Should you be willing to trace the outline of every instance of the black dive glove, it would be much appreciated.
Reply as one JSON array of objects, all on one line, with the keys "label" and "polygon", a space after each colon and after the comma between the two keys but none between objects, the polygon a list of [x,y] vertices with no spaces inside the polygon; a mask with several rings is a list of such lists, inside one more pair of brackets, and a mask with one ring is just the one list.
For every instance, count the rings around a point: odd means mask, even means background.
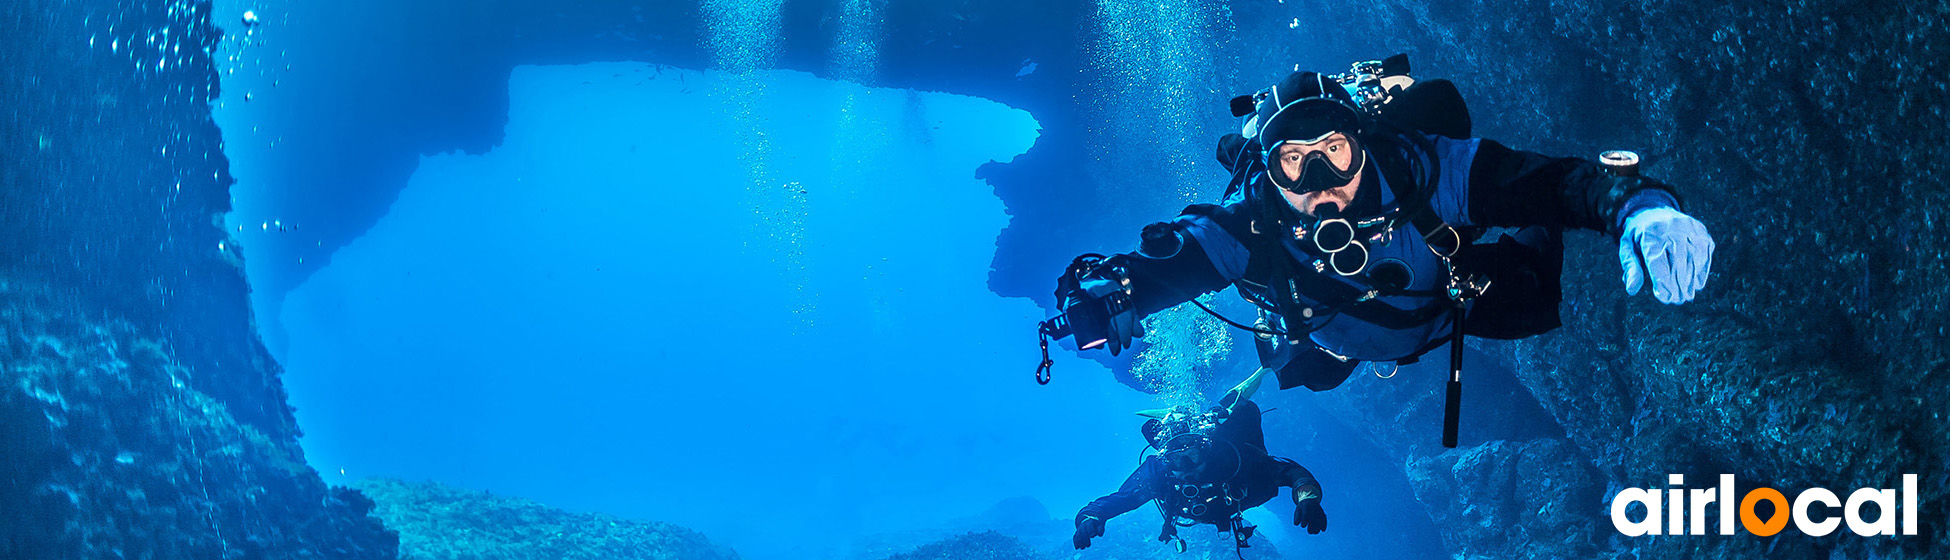
[{"label": "black dive glove", "polygon": [[1105,257],[1094,254],[1086,254],[1076,258],[1058,280],[1055,295],[1068,318],[1072,334],[1080,351],[1103,346],[1114,356],[1131,346],[1133,338],[1143,336],[1142,326],[1134,309],[1130,291],[1130,282],[1118,257]]},{"label": "black dive glove", "polygon": [[1076,531],[1073,537],[1073,545],[1079,550],[1088,548],[1092,538],[1104,536],[1104,520],[1092,516],[1080,514],[1076,520]]},{"label": "black dive glove", "polygon": [[1309,534],[1317,534],[1327,529],[1327,517],[1321,505],[1321,499],[1317,496],[1310,497],[1302,496],[1296,500],[1296,505],[1293,524],[1305,528]]}]

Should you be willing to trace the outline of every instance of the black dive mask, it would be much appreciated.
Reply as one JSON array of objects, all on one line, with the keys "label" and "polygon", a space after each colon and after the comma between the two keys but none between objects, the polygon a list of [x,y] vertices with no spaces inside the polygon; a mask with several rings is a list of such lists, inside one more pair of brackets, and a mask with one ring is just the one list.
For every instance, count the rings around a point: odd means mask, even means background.
[{"label": "black dive mask", "polygon": [[[1314,151],[1303,156],[1300,175],[1297,179],[1283,177],[1284,172],[1274,172],[1270,173],[1275,179],[1275,183],[1283,189],[1296,194],[1306,194],[1344,187],[1352,182],[1365,159],[1365,154],[1350,142],[1350,148],[1356,152],[1355,161],[1345,169],[1336,168],[1328,156],[1324,152]],[[1289,179],[1283,182],[1278,179]]]},{"label": "black dive mask", "polygon": [[[1356,138],[1364,128],[1362,114],[1343,85],[1325,76],[1312,72],[1294,72],[1274,86],[1254,96],[1255,116],[1254,140],[1261,146],[1268,179],[1278,187],[1297,194],[1311,193],[1348,185],[1365,163],[1366,155]],[[1303,150],[1297,176],[1288,176],[1281,161],[1282,155],[1291,153],[1291,146]]]}]

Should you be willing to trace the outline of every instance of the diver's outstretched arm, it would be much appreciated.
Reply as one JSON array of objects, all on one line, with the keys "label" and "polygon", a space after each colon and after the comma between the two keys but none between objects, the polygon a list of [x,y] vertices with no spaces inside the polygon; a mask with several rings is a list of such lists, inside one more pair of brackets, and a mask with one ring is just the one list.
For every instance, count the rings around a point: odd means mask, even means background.
[{"label": "diver's outstretched arm", "polygon": [[1323,494],[1318,481],[1310,471],[1295,461],[1289,459],[1277,457],[1273,459],[1281,465],[1278,473],[1280,485],[1291,488],[1295,491],[1296,501],[1305,497],[1320,498]]},{"label": "diver's outstretched arm", "polygon": [[[1158,222],[1145,227],[1140,250],[1104,257],[1079,277],[1073,276],[1092,255],[1081,256],[1058,279],[1056,297],[1071,322],[1081,348],[1103,345],[1113,355],[1130,346],[1131,338],[1142,337],[1140,318],[1224,288],[1242,275],[1248,258],[1245,247],[1203,215],[1187,215],[1170,222]],[[1082,340],[1088,331],[1090,340]]]},{"label": "diver's outstretched arm", "polygon": [[1221,290],[1243,275],[1248,256],[1245,247],[1206,216],[1184,215],[1172,221],[1154,223],[1144,229],[1140,250],[1114,256],[1125,269],[1130,280],[1132,301],[1140,318],[1183,303],[1204,294]]},{"label": "diver's outstretched arm", "polygon": [[1290,459],[1276,458],[1281,467],[1279,474],[1283,485],[1291,488],[1291,495],[1295,505],[1294,525],[1304,527],[1311,535],[1326,530],[1327,520],[1322,504],[1324,494],[1321,487],[1310,471]]},{"label": "diver's outstretched arm", "polygon": [[1500,227],[1540,226],[1584,229],[1613,234],[1621,232],[1624,219],[1640,209],[1679,206],[1672,186],[1651,179],[1616,176],[1594,161],[1570,157],[1555,157],[1512,149],[1488,138],[1460,140],[1431,136],[1442,173],[1432,202],[1438,214],[1449,224]]},{"label": "diver's outstretched arm", "polygon": [[1431,137],[1442,174],[1432,202],[1438,214],[1450,225],[1535,226],[1588,229],[1617,236],[1625,290],[1634,295],[1648,284],[1659,301],[1670,304],[1687,303],[1706,284],[1715,245],[1702,222],[1682,212],[1672,186],[1632,174],[1613,174],[1596,162],[1577,158],[1557,158],[1508,148],[1494,141],[1482,139],[1459,140]]},{"label": "diver's outstretched arm", "polygon": [[1080,516],[1089,516],[1104,520],[1110,519],[1138,508],[1156,497],[1155,488],[1161,474],[1162,464],[1157,458],[1153,457],[1146,459],[1134,473],[1127,478],[1118,491],[1093,501],[1080,511]]},{"label": "diver's outstretched arm", "polygon": [[1156,457],[1146,459],[1134,473],[1127,478],[1118,491],[1093,501],[1080,510],[1075,520],[1076,530],[1072,544],[1078,549],[1088,548],[1091,539],[1103,535],[1105,523],[1110,519],[1135,509],[1157,497],[1155,489],[1161,473],[1162,464]]}]

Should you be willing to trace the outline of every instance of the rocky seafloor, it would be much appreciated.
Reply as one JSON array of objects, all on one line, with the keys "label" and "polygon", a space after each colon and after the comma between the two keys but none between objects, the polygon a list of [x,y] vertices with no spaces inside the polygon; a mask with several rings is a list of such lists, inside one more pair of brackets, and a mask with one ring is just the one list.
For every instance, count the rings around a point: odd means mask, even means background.
[{"label": "rocky seafloor", "polygon": [[399,558],[410,560],[586,560],[617,559],[662,560],[734,560],[740,556],[725,547],[714,545],[700,533],[666,523],[624,520],[601,514],[573,514],[520,498],[494,496],[485,492],[462,490],[430,482],[413,483],[384,479],[369,479],[353,486],[376,503],[373,514],[399,535]]}]

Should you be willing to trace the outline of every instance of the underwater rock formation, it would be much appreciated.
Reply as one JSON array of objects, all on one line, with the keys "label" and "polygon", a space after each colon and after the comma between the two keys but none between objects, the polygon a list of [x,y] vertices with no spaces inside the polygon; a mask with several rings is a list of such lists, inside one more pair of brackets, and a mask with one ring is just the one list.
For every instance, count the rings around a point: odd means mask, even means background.
[{"label": "underwater rock formation", "polygon": [[1053,558],[1042,554],[1020,540],[994,531],[968,533],[919,547],[912,551],[888,556],[883,560],[1045,560]]},{"label": "underwater rock formation", "polygon": [[734,560],[740,557],[728,548],[714,545],[697,532],[666,523],[622,520],[604,514],[578,514],[561,511],[529,500],[495,496],[482,492],[458,489],[431,482],[416,483],[370,478],[354,485],[377,504],[374,513],[400,535],[400,558],[420,560],[465,560],[488,559],[517,560],[649,560],[672,559],[695,560]]},{"label": "underwater rock formation", "polygon": [[221,41],[208,1],[131,3],[24,0],[0,16],[0,90],[0,282],[0,558],[393,558],[396,538],[367,514],[371,504],[354,491],[328,487],[305,462],[278,373],[253,330],[238,247],[219,226],[229,205],[230,176],[209,105],[217,96],[218,71],[211,60]]},{"label": "underwater rock formation", "polygon": [[353,490],[327,487],[303,461],[296,444],[239,421],[224,403],[196,389],[197,371],[176,360],[164,342],[143,336],[131,323],[84,311],[71,296],[41,286],[0,279],[0,451],[0,558],[131,558],[188,559],[317,557],[375,559],[395,558],[396,538],[368,514],[373,504]]},{"label": "underwater rock formation", "polygon": [[294,440],[299,434],[274,365],[254,332],[239,246],[222,229],[223,214],[230,210],[230,176],[222,137],[211,117],[210,104],[217,98],[219,76],[213,60],[224,33],[211,22],[209,1],[128,3],[23,0],[0,17],[0,91],[8,111],[0,115],[0,270],[11,277],[52,286],[85,300],[91,311],[122,318],[145,335],[170,345],[173,357],[198,373],[186,383],[226,405],[233,416],[277,441]]}]

